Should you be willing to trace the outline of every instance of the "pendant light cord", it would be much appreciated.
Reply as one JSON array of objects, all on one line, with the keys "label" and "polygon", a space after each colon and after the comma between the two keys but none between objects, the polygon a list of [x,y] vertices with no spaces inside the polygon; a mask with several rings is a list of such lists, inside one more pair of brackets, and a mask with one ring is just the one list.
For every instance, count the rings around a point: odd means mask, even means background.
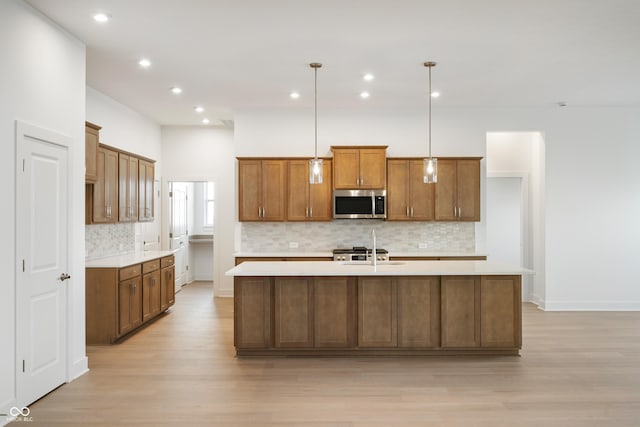
[{"label": "pendant light cord", "polygon": [[314,109],[315,123],[314,132],[315,136],[314,145],[315,149],[314,154],[314,160],[317,160],[317,71],[318,67],[314,67]]},{"label": "pendant light cord", "polygon": [[429,155],[429,159],[431,159],[431,120],[431,101],[432,103],[431,97],[432,99],[431,92],[431,73],[432,65],[428,66],[429,69],[428,78],[428,130]]}]

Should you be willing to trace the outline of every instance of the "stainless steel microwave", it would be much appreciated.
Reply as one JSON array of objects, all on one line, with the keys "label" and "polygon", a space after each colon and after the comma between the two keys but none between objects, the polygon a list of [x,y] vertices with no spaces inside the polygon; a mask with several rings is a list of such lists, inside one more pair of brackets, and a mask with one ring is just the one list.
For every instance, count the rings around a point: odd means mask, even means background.
[{"label": "stainless steel microwave", "polygon": [[336,219],[382,219],[386,218],[386,190],[334,190],[333,195],[334,201],[333,206],[334,210],[333,217]]}]

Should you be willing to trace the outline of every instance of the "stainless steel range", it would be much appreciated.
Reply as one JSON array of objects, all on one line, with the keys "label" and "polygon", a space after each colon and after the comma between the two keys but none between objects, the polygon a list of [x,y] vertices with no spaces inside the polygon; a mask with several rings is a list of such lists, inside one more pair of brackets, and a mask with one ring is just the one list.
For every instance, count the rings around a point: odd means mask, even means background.
[{"label": "stainless steel range", "polygon": [[[341,248],[333,250],[333,261],[371,261],[372,250],[364,247],[354,247],[350,248]],[[384,249],[376,248],[376,259],[379,261],[388,261],[388,251]]]}]

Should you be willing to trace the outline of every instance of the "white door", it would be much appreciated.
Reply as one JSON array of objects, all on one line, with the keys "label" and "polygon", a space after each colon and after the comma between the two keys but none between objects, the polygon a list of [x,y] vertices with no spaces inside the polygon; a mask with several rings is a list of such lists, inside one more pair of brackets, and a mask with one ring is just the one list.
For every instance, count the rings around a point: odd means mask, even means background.
[{"label": "white door", "polygon": [[173,182],[169,184],[169,192],[171,210],[170,215],[170,249],[175,250],[175,286],[177,291],[186,283],[187,275],[187,254],[186,245],[188,242],[188,229],[187,192],[188,192],[187,185],[183,183]]},{"label": "white door", "polygon": [[67,259],[67,211],[68,138],[24,123],[17,122],[17,148],[16,245],[17,260],[16,285],[16,328],[17,396],[20,403],[28,405],[65,382],[66,375],[66,313],[67,287],[69,283]]}]

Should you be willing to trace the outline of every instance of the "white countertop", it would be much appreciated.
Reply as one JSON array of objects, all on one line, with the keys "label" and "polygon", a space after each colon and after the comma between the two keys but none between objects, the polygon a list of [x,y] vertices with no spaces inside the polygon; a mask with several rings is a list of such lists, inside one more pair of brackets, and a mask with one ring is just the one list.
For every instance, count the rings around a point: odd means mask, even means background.
[{"label": "white countertop", "polygon": [[[333,257],[332,251],[305,252],[291,250],[293,251],[269,252],[235,252],[233,257],[251,257],[256,258],[265,257]],[[390,251],[388,256],[395,257],[460,257],[483,256],[487,256],[487,253],[475,252],[457,252],[435,251],[414,251],[410,252]]]},{"label": "white countertop", "polygon": [[512,275],[535,274],[532,270],[503,263],[488,261],[463,261],[449,260],[447,261],[422,261],[380,262],[375,268],[369,263],[357,263],[349,264],[333,261],[267,262],[261,261],[245,262],[224,273],[228,276],[430,276],[453,275]]},{"label": "white countertop", "polygon": [[90,260],[85,261],[85,268],[121,268],[163,257],[173,255],[175,251],[171,250],[165,251],[148,251],[137,253],[124,254],[120,255]]},{"label": "white countertop", "polygon": [[299,251],[295,251],[265,252],[235,252],[233,257],[248,257],[252,258],[273,257],[329,257],[329,258],[333,257],[333,253],[331,251],[303,252]]}]

